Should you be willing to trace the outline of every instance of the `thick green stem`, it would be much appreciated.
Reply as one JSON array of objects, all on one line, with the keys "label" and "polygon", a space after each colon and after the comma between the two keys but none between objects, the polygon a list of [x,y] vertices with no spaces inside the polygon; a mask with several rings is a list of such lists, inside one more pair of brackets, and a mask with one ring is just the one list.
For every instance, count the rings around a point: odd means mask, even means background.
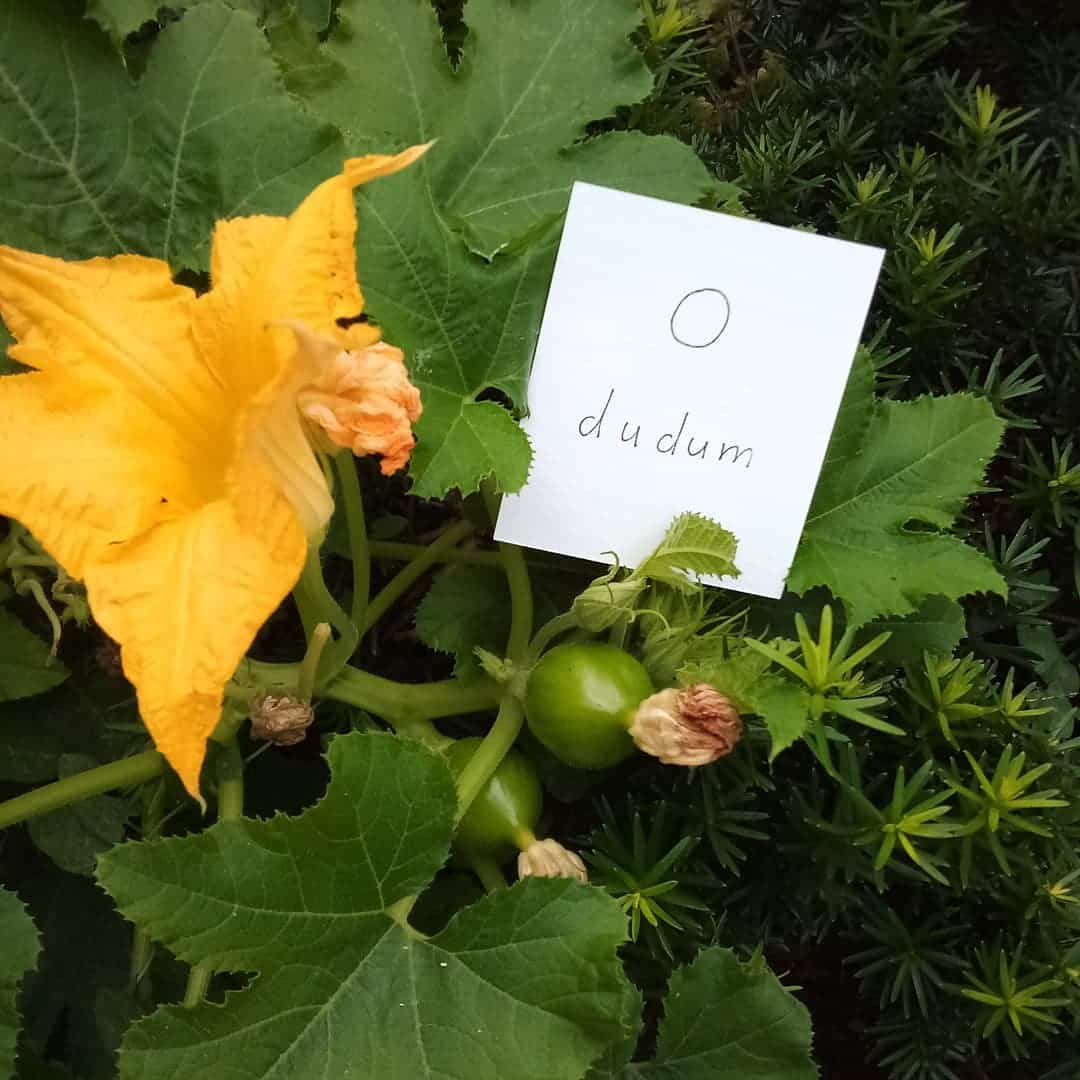
[{"label": "thick green stem", "polygon": [[208,991],[213,971],[212,969],[204,965],[196,965],[190,969],[182,1004],[184,1008],[190,1009],[202,1004]]},{"label": "thick green stem", "polygon": [[487,679],[467,682],[455,679],[415,684],[400,683],[349,666],[321,691],[323,696],[357,706],[385,719],[407,722],[423,721],[487,710],[497,705],[501,691],[495,683]]},{"label": "thick green stem", "polygon": [[[384,541],[370,540],[368,546],[372,557],[392,561],[410,562],[429,549],[424,545],[395,541]],[[497,551],[462,548],[452,548],[440,553],[439,562],[485,565],[498,568],[502,566],[502,559]]]},{"label": "thick green stem", "polygon": [[303,701],[310,702],[316,685],[317,672],[323,651],[331,635],[331,626],[327,623],[323,622],[316,625],[312,631],[304,657],[299,666],[297,681],[297,697]]},{"label": "thick green stem", "polygon": [[524,721],[524,712],[520,702],[516,697],[508,696],[502,700],[495,722],[462,771],[457,780],[458,802],[458,821],[462,817],[498,767],[515,742]]},{"label": "thick green stem", "polygon": [[470,865],[488,894],[508,888],[508,883],[499,866],[491,856],[474,856],[470,861]]},{"label": "thick green stem", "polygon": [[353,455],[347,451],[335,456],[334,463],[340,482],[340,493],[348,530],[350,554],[353,568],[353,595],[351,609],[352,622],[358,627],[364,624],[370,595],[370,556],[362,496]]},{"label": "thick green stem", "polygon": [[533,629],[533,601],[530,577],[523,553],[519,547],[509,544],[500,544],[499,549],[502,556],[510,590],[511,604],[511,625],[506,648],[507,659],[519,664],[526,655]]},{"label": "thick green stem", "polygon": [[443,555],[454,548],[472,532],[472,524],[463,519],[448,528],[430,546],[421,549],[420,553],[399,572],[369,603],[365,620],[360,626],[361,632],[365,632],[377,622],[403,594],[433,566],[442,561]]},{"label": "thick green stem", "polygon": [[[506,694],[501,701],[495,722],[457,779],[459,821],[494,773],[518,737],[525,719],[521,701],[512,694]],[[528,570],[522,550],[513,544],[500,543],[499,548],[509,587],[511,602],[511,623],[506,650],[507,659],[518,665],[526,658],[533,627],[533,598]],[[494,523],[498,510],[498,499],[490,485],[484,485],[482,491],[489,514]]]},{"label": "thick green stem", "polygon": [[529,644],[525,662],[525,667],[532,667],[555,638],[576,628],[577,624],[576,620],[572,613],[566,612],[552,618],[539,629]]},{"label": "thick green stem", "polygon": [[330,593],[324,581],[319,550],[311,546],[301,576],[293,593],[304,625],[305,634],[309,637],[318,623],[327,622],[345,638],[354,637],[357,632],[350,618]]},{"label": "thick green stem", "polygon": [[344,667],[354,652],[359,641],[359,630],[350,617],[341,607],[330,593],[325,583],[318,548],[311,547],[301,575],[293,594],[307,638],[310,642],[317,626],[323,622],[329,623],[340,635],[339,640],[322,652],[324,657],[322,678],[329,679]]},{"label": "thick green stem", "polygon": [[[235,739],[220,749],[218,760],[218,821],[223,822],[236,822],[242,818],[244,793],[243,774],[243,762]],[[191,966],[183,1001],[184,1008],[192,1008],[202,1003],[206,996],[214,969],[205,963]]]},{"label": "thick green stem", "polygon": [[0,804],[0,829],[72,804],[93,796],[142,783],[162,774],[166,762],[160,753],[152,750],[75,774],[9,800]]}]

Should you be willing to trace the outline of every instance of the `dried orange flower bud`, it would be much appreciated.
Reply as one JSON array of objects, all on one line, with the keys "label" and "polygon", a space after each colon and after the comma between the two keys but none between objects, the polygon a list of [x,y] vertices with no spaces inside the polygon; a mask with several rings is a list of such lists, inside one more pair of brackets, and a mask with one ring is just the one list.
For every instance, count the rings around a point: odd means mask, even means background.
[{"label": "dried orange flower bud", "polygon": [[518,856],[518,873],[521,878],[530,876],[567,878],[584,882],[588,880],[587,870],[584,863],[580,857],[553,839],[533,840]]},{"label": "dried orange flower bud", "polygon": [[648,697],[639,706],[629,730],[638,748],[667,764],[690,766],[705,765],[731,753],[743,732],[743,725],[739,713],[729,700],[708,684],[698,684],[685,689],[666,689]]},{"label": "dried orange flower bud", "polygon": [[251,714],[251,733],[253,738],[270,742],[279,746],[296,745],[304,740],[307,729],[314,720],[314,711],[310,703],[285,695],[264,694],[253,700]]},{"label": "dried orange flower bud", "polygon": [[298,407],[305,418],[320,429],[333,446],[350,449],[355,455],[380,454],[382,473],[388,475],[406,466],[415,441],[410,427],[422,412],[419,391],[409,380],[401,350],[384,342],[377,342],[360,350],[341,350],[323,365],[314,381],[302,389],[298,396]]}]

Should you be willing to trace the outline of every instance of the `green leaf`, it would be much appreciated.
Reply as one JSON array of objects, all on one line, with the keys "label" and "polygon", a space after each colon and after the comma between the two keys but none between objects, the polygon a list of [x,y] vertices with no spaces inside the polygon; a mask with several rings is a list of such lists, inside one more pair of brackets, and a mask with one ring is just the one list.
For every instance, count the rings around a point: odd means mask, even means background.
[{"label": "green leaf", "polygon": [[52,655],[44,641],[25,627],[14,615],[0,608],[0,702],[29,697],[54,688],[68,677],[68,669]]},{"label": "green leaf", "polygon": [[479,647],[498,654],[504,649],[509,627],[510,600],[505,575],[498,569],[481,566],[450,567],[439,575],[417,610],[416,631],[421,640],[432,648],[455,656],[455,671],[461,675],[478,674],[480,667],[474,650]]},{"label": "green leaf", "polygon": [[[102,795],[80,801],[70,806],[31,819],[28,828],[34,844],[51,858],[60,868],[76,874],[91,875],[95,868],[97,857],[122,840],[131,809],[128,800],[113,795]],[[61,779],[97,766],[99,760],[85,754],[61,754],[58,760],[58,775]]]},{"label": "green leaf", "polygon": [[628,1064],[634,1048],[633,1039],[610,1049],[589,1073],[587,1080],[813,1080],[819,1075],[810,1055],[812,1032],[808,1011],[780,983],[760,958],[743,965],[729,949],[713,947],[703,950],[691,965],[676,970],[669,985],[655,1058],[651,1061]]},{"label": "green leaf", "polygon": [[0,951],[0,1076],[7,1077],[13,1074],[16,1045],[20,1022],[17,1000],[19,985],[24,975],[36,964],[39,952],[39,940],[34,924],[19,899],[12,893],[0,888],[0,942],[4,943]]},{"label": "green leaf", "polygon": [[336,131],[313,123],[285,92],[265,37],[253,17],[214,0],[197,6],[157,35],[142,81],[135,85],[108,40],[58,0],[8,5],[0,16],[0,138],[8,149],[0,161],[0,204],[5,241],[69,258],[129,251],[155,256],[198,270],[207,267],[210,235],[215,219],[247,214],[290,212],[315,184],[338,170],[344,153]]},{"label": "green leaf", "polygon": [[226,1007],[164,1008],[130,1028],[121,1051],[120,1077],[175,1080],[200,1075],[243,1078],[332,1076],[411,1077],[460,1075],[463,1060],[476,1080],[576,1080],[609,1043],[621,1038],[624,980],[614,951],[625,937],[625,920],[614,901],[599,891],[565,880],[528,880],[461,911],[442,932],[425,939],[395,919],[392,908],[425,886],[446,859],[457,798],[443,760],[416,744],[378,733],[338,736],[330,746],[331,782],[323,801],[298,817],[220,823],[198,836],[119,846],[99,860],[99,879],[129,917],[188,961],[261,974],[248,989],[229,996]]},{"label": "green leaf", "polygon": [[96,764],[115,760],[146,747],[145,730],[139,720],[130,685],[118,680],[84,679],[71,680],[59,689],[32,699],[0,704],[0,780],[28,784],[51,781],[59,775],[61,758],[66,754],[79,754],[91,756]]},{"label": "green leaf", "polygon": [[[22,991],[23,1039],[20,1049],[20,1075],[26,1058],[63,1056],[77,1065],[77,1080],[114,1080],[116,1072],[115,1054],[121,1029],[140,1009],[129,987],[132,938],[130,927],[118,914],[107,896],[88,878],[71,875],[46,864],[20,884],[20,893],[41,933],[42,949],[37,969],[26,977]],[[150,994],[175,1000],[184,983],[177,984],[178,963],[172,968],[159,962],[143,987]]]},{"label": "green leaf", "polygon": [[654,1061],[630,1066],[625,1076],[669,1080],[816,1080],[818,1073],[810,1055],[812,1030],[807,1009],[788,992],[760,959],[743,965],[730,950],[715,947],[704,950],[691,965],[677,970],[672,977]]},{"label": "green leaf", "polygon": [[850,625],[859,626],[880,615],[910,615],[928,595],[955,599],[976,592],[1006,592],[1003,579],[986,557],[944,530],[952,526],[967,497],[979,488],[987,464],[997,448],[1004,426],[984,399],[964,393],[945,397],[924,397],[908,402],[879,401],[861,442],[849,433],[821,476],[787,586],[798,595],[823,584],[845,603]]},{"label": "green leaf", "polygon": [[729,655],[693,661],[679,671],[679,681],[684,684],[707,682],[729,698],[740,712],[757,715],[764,721],[771,737],[770,760],[795,743],[805,732],[810,721],[806,691],[796,683],[770,671],[771,664],[768,658],[745,646],[730,650]]},{"label": "green leaf", "polygon": [[864,439],[873,414],[876,373],[867,350],[860,346],[855,356],[830,440],[822,470],[828,470],[833,463],[847,461],[858,453]]},{"label": "green leaf", "polygon": [[686,513],[675,518],[658,547],[636,570],[636,574],[677,587],[685,587],[692,582],[686,577],[687,572],[701,576],[736,577],[739,573],[734,564],[737,543],[734,535],[709,518],[693,513]]},{"label": "green leaf", "polygon": [[892,637],[874,653],[874,661],[887,661],[902,664],[920,659],[925,651],[947,657],[951,655],[966,633],[966,623],[963,608],[955,601],[942,596],[930,596],[921,602],[916,612],[903,618],[873,620],[860,634],[858,645],[883,632],[889,632]]},{"label": "green leaf", "polygon": [[[113,39],[116,43],[120,43],[131,33],[137,30],[146,23],[155,20],[160,9],[166,5],[159,0],[88,0],[86,8],[86,16],[96,21]],[[169,3],[169,7],[176,9],[185,5],[178,3]]]},{"label": "green leaf", "polygon": [[514,408],[523,408],[526,377],[555,253],[558,229],[574,179],[581,179],[684,202],[696,202],[714,190],[714,182],[690,148],[673,139],[621,131],[581,143],[588,122],[647,95],[652,78],[627,38],[641,18],[634,5],[618,0],[562,0],[508,4],[498,0],[470,0],[465,13],[469,28],[460,65],[451,67],[433,10],[426,0],[345,0],[325,54],[339,66],[337,80],[285,77],[318,114],[340,127],[354,152],[380,152],[438,139],[423,160],[399,178],[362,193],[358,268],[371,313],[406,352],[425,406],[410,467],[417,496],[438,496],[455,487],[469,493],[488,475],[506,492],[520,488],[528,475],[529,442],[500,402],[480,398],[493,389]]}]

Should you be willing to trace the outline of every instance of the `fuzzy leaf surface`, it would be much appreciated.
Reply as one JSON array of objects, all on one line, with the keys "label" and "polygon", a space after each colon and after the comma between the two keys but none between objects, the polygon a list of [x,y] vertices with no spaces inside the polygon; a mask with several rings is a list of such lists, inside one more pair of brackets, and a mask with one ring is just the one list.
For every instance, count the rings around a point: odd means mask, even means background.
[{"label": "fuzzy leaf surface", "polygon": [[20,1023],[17,995],[22,978],[36,963],[39,951],[39,938],[34,924],[16,894],[0,888],[0,940],[3,944],[0,954],[0,1076],[6,1077],[13,1074],[17,1039]]},{"label": "fuzzy leaf surface", "polygon": [[979,488],[988,462],[996,451],[1004,426],[984,399],[963,393],[944,397],[923,397],[907,402],[879,401],[861,441],[846,433],[839,450],[821,476],[787,586],[800,595],[821,584],[845,603],[851,625],[861,625],[880,615],[909,615],[927,596],[938,595],[956,599],[975,592],[1005,593],[1005,583],[988,558],[948,532],[969,495]]},{"label": "fuzzy leaf surface", "polygon": [[737,544],[735,536],[715,522],[700,514],[686,513],[675,518],[658,547],[637,570],[637,574],[678,587],[687,587],[691,582],[686,573],[698,576],[734,577],[739,574],[734,562]]},{"label": "fuzzy leaf surface", "polygon": [[352,152],[381,152],[438,139],[425,158],[390,185],[361,193],[358,267],[371,315],[384,326],[388,339],[404,348],[425,403],[411,466],[415,494],[431,498],[456,487],[468,493],[490,474],[506,492],[523,486],[531,459],[528,441],[501,402],[480,396],[493,389],[519,411],[556,248],[558,229],[574,180],[580,179],[683,202],[697,202],[716,187],[691,148],[669,138],[620,131],[578,144],[588,121],[610,115],[618,105],[640,100],[650,91],[652,78],[628,39],[641,15],[623,0],[470,1],[464,14],[469,28],[460,64],[451,66],[432,7],[424,0],[346,0],[339,8],[341,22],[323,53],[338,66],[339,78],[309,81],[286,68],[285,76],[317,114],[340,127]]},{"label": "fuzzy leaf surface", "polygon": [[905,617],[879,619],[868,625],[860,635],[860,643],[882,632],[889,632],[892,636],[874,654],[875,661],[890,661],[900,664],[916,661],[926,652],[947,656],[951,655],[965,635],[966,625],[963,607],[955,601],[942,596],[930,596],[923,600],[915,612]]},{"label": "fuzzy leaf surface", "polygon": [[[86,8],[86,16],[96,21],[117,43],[149,21],[154,20],[158,12],[164,5],[158,0],[88,0]],[[170,4],[175,9],[185,5],[179,4]]]},{"label": "fuzzy leaf surface", "polygon": [[586,1080],[816,1080],[818,1073],[810,1055],[812,1032],[810,1018],[805,1007],[786,991],[762,960],[743,965],[730,950],[714,947],[703,950],[691,965],[677,969],[671,979],[654,1060],[629,1064],[635,1046],[632,1039],[608,1052],[589,1072]]},{"label": "fuzzy leaf surface", "polygon": [[762,960],[743,965],[729,949],[715,948],[704,950],[691,965],[677,970],[672,977],[655,1060],[627,1067],[625,1077],[652,1080],[816,1080],[818,1072],[810,1056],[812,1031],[809,1013],[779,982]]},{"label": "fuzzy leaf surface", "polygon": [[614,951],[625,936],[625,920],[610,897],[567,880],[528,880],[461,911],[442,932],[425,940],[393,919],[387,909],[425,886],[446,859],[457,798],[443,760],[416,744],[381,734],[355,734],[336,738],[330,747],[331,782],[323,801],[296,818],[220,823],[198,836],[121,846],[99,860],[99,878],[124,913],[187,961],[261,974],[249,989],[229,996],[226,1007],[164,1008],[130,1028],[120,1054],[120,1077],[171,1080],[200,1075],[252,1080],[284,1075],[405,1078],[460,1075],[462,1061],[476,1079],[576,1080],[608,1044],[621,1037],[624,980]]},{"label": "fuzzy leaf surface", "polygon": [[174,264],[200,270],[208,265],[210,234],[216,219],[248,214],[290,212],[315,184],[340,169],[343,151],[336,131],[312,122],[285,91],[265,37],[253,16],[214,0],[199,4],[157,35],[143,78],[134,84],[109,39],[60,0],[7,4],[0,13],[0,139],[6,151],[0,161],[0,232],[7,243],[70,258],[133,252],[167,259]]},{"label": "fuzzy leaf surface", "polygon": [[478,674],[481,669],[474,652],[478,646],[496,654],[503,649],[509,629],[510,600],[505,575],[498,569],[482,566],[452,567],[439,575],[417,610],[416,631],[421,640],[432,648],[455,656],[455,672],[461,675]]}]

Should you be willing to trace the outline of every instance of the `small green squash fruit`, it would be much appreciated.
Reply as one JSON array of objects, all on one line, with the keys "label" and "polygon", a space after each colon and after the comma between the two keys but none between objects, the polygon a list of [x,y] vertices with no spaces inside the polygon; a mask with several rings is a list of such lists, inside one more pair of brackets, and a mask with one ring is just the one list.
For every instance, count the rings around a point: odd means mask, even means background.
[{"label": "small green squash fruit", "polygon": [[[479,793],[459,823],[453,846],[458,853],[466,857],[492,858],[501,863],[532,842],[542,808],[543,790],[532,763],[520,752],[511,750]],[[482,741],[479,737],[456,740],[446,751],[447,761],[455,777],[460,775]]]},{"label": "small green squash fruit", "polygon": [[634,752],[635,746],[627,730],[640,703],[655,691],[644,666],[627,652],[609,643],[587,642],[557,645],[544,654],[529,674],[524,699],[527,722],[531,731],[554,755],[567,764],[584,769],[601,769],[611,767]]}]

